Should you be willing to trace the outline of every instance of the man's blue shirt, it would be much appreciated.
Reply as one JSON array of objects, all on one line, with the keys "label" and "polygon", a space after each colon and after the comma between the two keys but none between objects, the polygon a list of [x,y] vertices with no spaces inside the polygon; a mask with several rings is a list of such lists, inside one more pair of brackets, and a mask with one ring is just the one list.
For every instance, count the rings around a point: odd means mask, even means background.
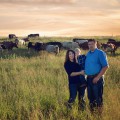
[{"label": "man's blue shirt", "polygon": [[93,52],[91,51],[88,52],[86,56],[85,65],[85,74],[88,75],[94,75],[99,73],[103,67],[108,66],[108,64],[107,57],[105,52],[96,48]]}]

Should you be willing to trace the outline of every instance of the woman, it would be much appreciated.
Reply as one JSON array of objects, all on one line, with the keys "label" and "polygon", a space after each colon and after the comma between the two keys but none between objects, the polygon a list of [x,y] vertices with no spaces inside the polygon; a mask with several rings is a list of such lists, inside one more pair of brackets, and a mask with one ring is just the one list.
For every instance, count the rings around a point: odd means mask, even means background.
[{"label": "woman", "polygon": [[[80,75],[80,80],[81,84],[80,88],[81,86],[81,91],[80,98],[82,102],[80,103],[82,103],[81,106],[84,110],[85,106],[85,99],[84,101],[85,90],[87,86],[87,82],[85,78],[85,75]],[[85,70],[85,62],[86,56],[81,54],[81,50],[78,48],[76,48],[75,51],[75,55],[76,61],[80,66],[81,70]]]},{"label": "woman", "polygon": [[82,85],[80,79],[80,75],[84,75],[84,71],[81,71],[81,67],[80,66],[76,61],[75,56],[75,52],[72,50],[68,50],[66,54],[65,63],[64,62],[64,67],[68,75],[69,85],[69,91],[70,95],[69,99],[67,103],[67,106],[70,108],[72,108],[72,104],[73,104],[76,98],[77,94],[78,91],[79,109],[81,106],[81,88],[80,86]]}]

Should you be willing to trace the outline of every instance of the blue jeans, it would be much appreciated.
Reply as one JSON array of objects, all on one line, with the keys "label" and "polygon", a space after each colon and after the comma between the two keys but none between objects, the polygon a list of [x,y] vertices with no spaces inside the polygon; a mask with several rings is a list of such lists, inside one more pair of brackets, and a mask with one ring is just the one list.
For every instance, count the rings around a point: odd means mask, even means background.
[{"label": "blue jeans", "polygon": [[82,109],[86,108],[85,107],[85,102],[84,98],[86,86],[82,87],[80,87],[80,84],[69,84],[69,90],[70,96],[68,102],[68,104],[70,104],[74,103],[76,98],[78,92],[78,94],[79,108]]},{"label": "blue jeans", "polygon": [[87,76],[87,88],[89,103],[91,111],[92,109],[93,111],[94,107],[98,107],[102,106],[103,102],[103,88],[104,80],[102,76],[96,84],[93,83],[93,79],[95,78],[88,78]]}]

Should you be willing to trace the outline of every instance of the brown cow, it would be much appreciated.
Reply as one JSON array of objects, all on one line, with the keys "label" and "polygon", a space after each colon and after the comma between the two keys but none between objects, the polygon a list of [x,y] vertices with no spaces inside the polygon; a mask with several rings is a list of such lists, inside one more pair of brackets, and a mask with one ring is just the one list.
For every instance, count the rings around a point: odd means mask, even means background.
[{"label": "brown cow", "polygon": [[29,42],[29,38],[24,38],[22,39],[26,42]]},{"label": "brown cow", "polygon": [[[83,42],[85,43],[79,44],[80,48],[84,50],[88,50],[89,49],[88,44],[88,42]],[[98,40],[97,43],[97,48],[101,49],[99,48],[101,48],[101,44]]]},{"label": "brown cow", "polygon": [[117,41],[113,39],[108,39],[108,40],[107,44],[111,43],[115,45],[117,48],[120,47],[120,41]]},{"label": "brown cow", "polygon": [[11,41],[6,41],[2,42],[2,43],[1,47],[2,45],[2,49],[6,49],[11,50],[15,47],[18,48],[17,44]]},{"label": "brown cow", "polygon": [[101,48],[106,52],[111,52],[111,54],[115,55],[115,50],[116,52],[117,48],[114,44],[110,43],[106,43],[108,44],[102,44],[102,47]]}]

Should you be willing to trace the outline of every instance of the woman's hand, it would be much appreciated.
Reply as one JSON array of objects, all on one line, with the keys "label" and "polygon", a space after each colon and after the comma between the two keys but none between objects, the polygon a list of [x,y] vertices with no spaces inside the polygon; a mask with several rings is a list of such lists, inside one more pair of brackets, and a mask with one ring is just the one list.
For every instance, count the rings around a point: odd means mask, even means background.
[{"label": "woman's hand", "polygon": [[73,76],[84,75],[85,74],[84,70],[83,70],[79,72],[73,72],[69,75],[71,76]]},{"label": "woman's hand", "polygon": [[83,69],[81,72],[80,70],[80,73],[81,75],[85,75],[85,73]]}]

